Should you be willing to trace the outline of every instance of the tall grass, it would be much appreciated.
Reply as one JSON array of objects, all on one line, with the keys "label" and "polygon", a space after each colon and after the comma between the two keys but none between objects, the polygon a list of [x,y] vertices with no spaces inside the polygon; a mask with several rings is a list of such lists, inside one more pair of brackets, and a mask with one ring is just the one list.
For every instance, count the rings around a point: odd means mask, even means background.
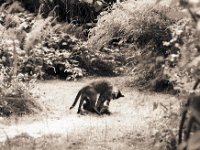
[{"label": "tall grass", "polygon": [[31,50],[29,49],[31,49],[42,40],[44,35],[42,34],[46,33],[43,31],[46,29],[44,29],[49,23],[52,19],[53,18],[49,17],[45,19],[40,19],[36,20],[32,27],[32,29],[29,34],[28,33],[24,41],[24,50],[29,51]]},{"label": "tall grass", "polygon": [[169,7],[170,1],[165,1],[161,4],[157,4],[156,1],[151,1],[143,0],[139,1],[129,0],[120,4],[114,5],[111,12],[106,11],[102,12],[96,26],[90,30],[88,42],[89,47],[94,51],[102,51],[103,47],[108,47],[113,48],[112,41],[116,41],[118,45],[113,47],[116,48],[120,51],[118,51],[124,59],[122,59],[124,65],[128,66],[127,73],[131,74],[135,76],[134,85],[135,86],[143,88],[152,88],[159,91],[171,89],[173,88],[173,85],[169,82],[168,78],[163,73],[163,67],[162,67],[165,63],[165,59],[171,54],[175,53],[177,49],[163,45],[163,41],[170,41],[172,38],[172,32],[169,27],[177,22],[181,17],[172,17],[170,12],[179,13],[179,8],[175,7]]},{"label": "tall grass", "polygon": [[17,39],[17,33],[12,30],[8,30],[4,31],[3,27],[2,29],[2,35],[0,43],[0,59],[1,63],[0,70],[0,116],[20,115],[26,114],[33,113],[37,112],[41,110],[40,106],[35,100],[30,90],[33,84],[31,82],[26,76],[19,73],[20,64],[22,63],[23,58],[24,54],[20,48],[19,47],[19,42]]},{"label": "tall grass", "polygon": [[134,43],[140,47],[144,47],[149,44],[151,44],[153,49],[162,50],[165,48],[162,46],[162,42],[165,38],[165,40],[170,39],[170,33],[168,29],[168,26],[174,23],[175,20],[171,19],[167,16],[167,12],[169,12],[171,8],[164,6],[160,5],[156,5],[153,1],[136,1],[130,0],[119,5],[115,5],[111,13],[106,12],[102,13],[95,28],[91,29],[90,33],[90,37],[88,41],[90,47],[94,50],[98,50],[102,48],[102,46],[108,46],[109,42],[113,39],[117,37],[122,41],[130,43]]}]

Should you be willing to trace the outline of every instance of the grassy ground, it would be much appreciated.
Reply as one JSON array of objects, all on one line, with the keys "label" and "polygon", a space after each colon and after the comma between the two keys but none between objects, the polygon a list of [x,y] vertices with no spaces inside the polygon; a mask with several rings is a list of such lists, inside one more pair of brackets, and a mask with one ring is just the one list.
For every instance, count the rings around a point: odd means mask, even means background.
[{"label": "grassy ground", "polygon": [[84,79],[80,81],[74,82],[60,81],[56,80],[52,81],[44,81],[38,82],[33,90],[34,95],[39,95],[38,101],[46,107],[42,113],[15,119],[14,117],[9,119],[0,118],[0,149],[5,150],[9,149],[16,150],[38,149],[45,150],[45,149],[52,150],[57,149],[61,150],[68,149],[79,149],[86,150],[84,149],[94,150],[92,149],[106,150],[110,149],[115,150],[128,149],[141,150],[162,149],[170,144],[170,140],[174,137],[173,133],[177,133],[179,106],[179,101],[174,96],[152,93],[143,93],[125,86],[128,79],[128,77],[118,77],[116,78],[105,78],[112,82],[116,86],[120,87],[125,97],[115,101],[111,101],[110,106],[111,115],[98,116],[95,114],[77,115],[77,105],[74,109],[70,110],[69,109],[78,91],[81,87],[95,79]]}]

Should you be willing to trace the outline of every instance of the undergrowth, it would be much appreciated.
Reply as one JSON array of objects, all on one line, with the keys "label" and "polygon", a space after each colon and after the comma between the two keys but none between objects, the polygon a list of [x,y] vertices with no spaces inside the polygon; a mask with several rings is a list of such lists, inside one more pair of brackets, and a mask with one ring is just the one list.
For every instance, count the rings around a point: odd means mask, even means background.
[{"label": "undergrowth", "polygon": [[[0,73],[0,116],[4,116],[8,117],[12,115],[14,115],[21,116],[26,114],[37,113],[42,110],[40,104],[35,101],[35,99],[30,91],[31,88],[33,88],[34,82],[33,82],[27,77],[21,74],[19,74],[16,76],[14,76],[12,75],[13,69],[8,67],[3,67],[1,64]],[[26,81],[29,80],[29,82]]]},{"label": "undergrowth", "polygon": [[[167,42],[166,44],[170,46],[172,45],[178,49],[178,54],[176,58],[171,61],[172,62],[176,64],[175,66],[170,66],[169,64],[165,66],[165,74],[170,77],[170,81],[174,83],[175,88],[182,92],[183,93],[188,94],[186,93],[193,92],[192,87],[194,86],[194,82],[199,79],[199,58],[199,38],[200,36],[199,31],[197,31],[192,22],[191,19],[186,19],[178,22],[174,25],[170,27],[174,34],[172,40]],[[197,89],[197,92],[199,92],[199,89]]]},{"label": "undergrowth", "polygon": [[[35,1],[34,6],[36,6],[34,12],[37,14],[22,13],[22,7],[26,8],[29,4],[22,0],[22,5],[18,2],[0,6],[2,11],[0,17],[1,24],[0,29],[2,33],[2,52],[1,59],[2,63],[8,66],[11,62],[9,57],[12,56],[12,45],[8,46],[10,37],[14,37],[19,42],[16,46],[18,53],[18,73],[22,73],[31,76],[35,76],[40,79],[49,79],[56,78],[72,80],[88,75],[112,76],[124,74],[133,75],[136,79],[129,85],[138,87],[141,89],[152,89],[156,91],[166,91],[173,90],[177,83],[169,73],[165,73],[171,69],[166,69],[168,66],[173,67],[177,65],[176,59],[179,57],[180,49],[173,44],[167,43],[174,40],[175,30],[170,29],[178,23],[181,17],[172,16],[172,12],[177,14],[181,14],[181,9],[175,6],[170,7],[165,5],[161,5],[153,1],[138,1],[130,0],[121,3],[115,4],[105,11],[101,12],[97,23],[91,22],[83,25],[79,25],[64,23],[58,23],[56,20],[56,12],[48,12],[45,19],[41,17],[42,13],[37,5],[42,5],[39,1]],[[54,8],[56,4],[60,5],[64,1],[47,1],[50,8]],[[72,2],[70,2],[69,10],[72,8]],[[184,41],[179,39],[180,44]],[[187,22],[183,18],[182,22]],[[11,12],[8,15],[7,11]],[[73,15],[72,18],[67,18],[73,20]]]},{"label": "undergrowth", "polygon": [[134,1],[130,0],[119,5],[115,5],[113,9],[110,13],[106,12],[101,13],[101,15],[98,21],[97,26],[90,30],[90,37],[88,42],[93,50],[100,50],[104,46],[109,46],[110,42],[114,39],[118,39],[120,43],[133,43],[139,47],[143,48],[147,46],[152,46],[148,49],[159,51],[163,53],[166,53],[166,48],[162,45],[162,41],[172,38],[167,27],[175,22],[175,20],[168,17],[167,14],[171,10],[169,7],[157,5],[154,3],[146,1]]},{"label": "undergrowth", "polygon": [[123,59],[121,59],[122,63],[125,67],[126,73],[131,74],[135,77],[134,81],[129,85],[135,86],[141,89],[151,89],[157,91],[168,91],[173,90],[173,85],[174,84],[170,83],[169,77],[164,74],[163,66],[171,54],[177,54],[177,48],[167,46],[162,43],[165,41],[171,41],[173,32],[172,32],[169,27],[175,24],[181,18],[172,17],[169,12],[176,12],[180,13],[179,8],[175,7],[170,7],[163,5],[158,4],[154,1],[136,1],[130,0],[114,6],[110,13],[106,12],[102,12],[96,26],[90,30],[88,42],[90,48],[94,51],[101,51],[107,47],[113,49],[118,49],[117,53],[121,52]]}]

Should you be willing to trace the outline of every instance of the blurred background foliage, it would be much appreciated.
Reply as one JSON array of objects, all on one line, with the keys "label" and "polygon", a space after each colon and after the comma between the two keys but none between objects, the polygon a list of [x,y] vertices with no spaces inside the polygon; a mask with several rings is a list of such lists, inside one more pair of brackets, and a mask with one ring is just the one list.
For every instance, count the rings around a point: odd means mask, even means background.
[{"label": "blurred background foliage", "polygon": [[9,71],[2,71],[4,76],[10,76],[11,80],[19,77],[22,82],[37,79],[43,80],[51,79],[76,80],[85,76],[111,76],[124,75],[133,77],[127,85],[135,87],[141,90],[150,90],[174,94],[191,92],[191,88],[195,81],[199,79],[199,53],[200,49],[199,40],[200,21],[199,16],[199,1],[191,0],[153,0],[149,1],[145,0],[128,0],[126,1],[102,0],[6,0],[0,0],[0,64]]}]

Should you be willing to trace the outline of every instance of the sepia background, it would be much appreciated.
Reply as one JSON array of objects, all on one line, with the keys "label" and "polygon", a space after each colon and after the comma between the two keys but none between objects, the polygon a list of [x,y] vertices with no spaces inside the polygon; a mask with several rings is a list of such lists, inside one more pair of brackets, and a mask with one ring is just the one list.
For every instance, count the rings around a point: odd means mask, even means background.
[{"label": "sepia background", "polygon": [[[200,105],[191,102],[191,105],[184,107],[188,97],[193,101],[195,94],[198,102],[200,101],[198,84],[200,80],[199,71],[200,55],[200,0],[195,0],[0,0],[0,150],[27,150],[31,149],[42,150],[66,150],[70,149],[75,150],[120,150],[124,149],[133,150],[192,150],[198,150],[200,146],[199,142],[200,138],[198,122],[200,122]],[[126,97],[111,101],[109,108],[111,115],[98,115],[88,111],[83,115],[77,114],[77,105],[74,109],[69,110],[79,90],[93,81],[107,80],[122,91]],[[193,118],[198,124],[192,127],[190,138],[186,140],[185,135]],[[180,122],[185,110],[190,112],[184,120],[183,133],[180,129]],[[182,144],[178,140],[180,131],[184,135]]]}]

